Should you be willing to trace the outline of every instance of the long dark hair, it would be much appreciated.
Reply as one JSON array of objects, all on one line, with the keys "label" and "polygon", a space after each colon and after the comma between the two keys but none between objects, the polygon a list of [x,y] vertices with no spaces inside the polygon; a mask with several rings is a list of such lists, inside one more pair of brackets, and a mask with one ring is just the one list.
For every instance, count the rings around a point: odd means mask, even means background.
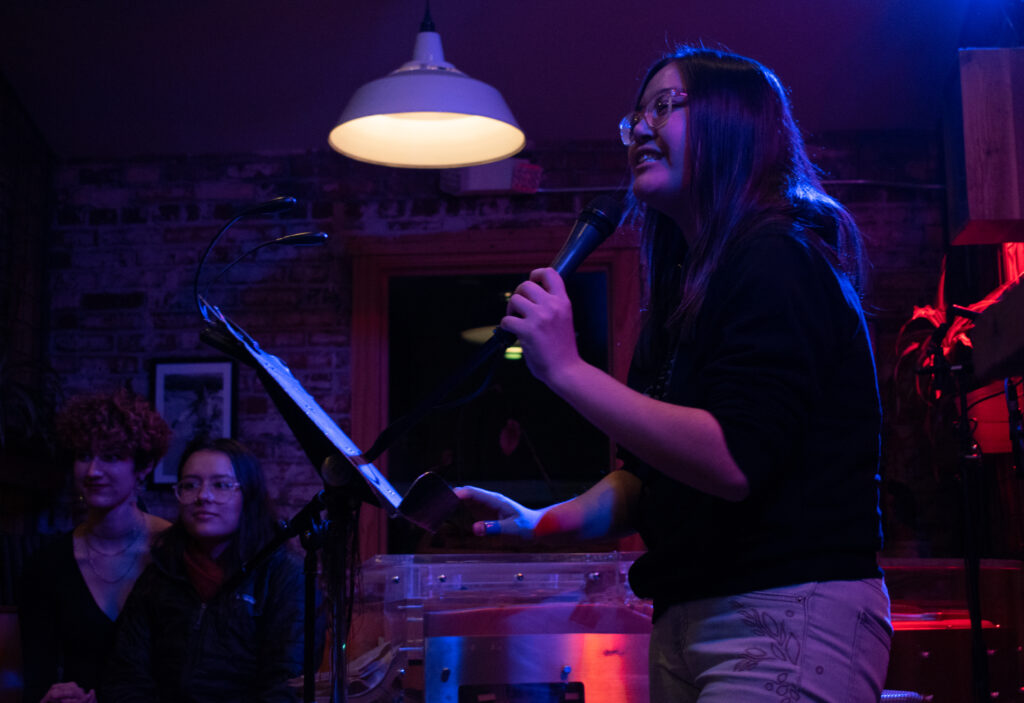
[{"label": "long dark hair", "polygon": [[654,64],[647,73],[637,99],[637,110],[642,93],[653,76],[668,64],[677,66],[688,98],[686,172],[690,177],[679,196],[687,219],[679,223],[652,208],[632,203],[643,216],[643,238],[648,267],[648,322],[645,345],[650,352],[651,335],[671,344],[692,332],[712,276],[729,251],[757,236],[772,232],[791,234],[823,253],[844,284],[859,288],[861,276],[861,249],[859,232],[847,211],[823,191],[818,174],[809,159],[783,87],[773,72],[754,60],[715,49],[680,47]]},{"label": "long dark hair", "polygon": [[[229,458],[242,493],[243,503],[238,529],[221,558],[221,562],[229,572],[241,566],[245,561],[253,556],[273,537],[275,524],[263,474],[257,457],[242,443],[230,438],[200,438],[188,444],[182,456],[177,474],[180,481],[183,467],[189,458],[197,452],[206,450],[220,452]],[[165,534],[167,542],[173,544],[172,548],[180,554],[190,538],[179,519]]]}]

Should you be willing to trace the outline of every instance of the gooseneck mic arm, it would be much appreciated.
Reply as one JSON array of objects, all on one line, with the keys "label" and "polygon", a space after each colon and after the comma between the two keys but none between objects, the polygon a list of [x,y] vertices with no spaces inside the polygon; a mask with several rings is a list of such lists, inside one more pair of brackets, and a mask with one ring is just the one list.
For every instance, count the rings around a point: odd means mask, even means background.
[{"label": "gooseneck mic arm", "polygon": [[[246,217],[263,214],[264,215],[275,214],[286,211],[295,205],[296,198],[288,196],[281,196],[247,209],[237,214],[220,229],[209,244],[201,257],[194,276],[193,293],[197,309],[204,319],[209,322],[199,294],[199,283],[202,270],[208,256],[221,237],[237,222]],[[223,271],[218,276],[222,275]]]},{"label": "gooseneck mic arm", "polygon": [[[623,209],[620,200],[608,195],[603,195],[592,200],[579,215],[565,244],[550,265],[562,278],[575,271],[579,264],[615,231],[622,217]],[[474,358],[465,366],[444,380],[411,412],[392,423],[382,431],[373,444],[364,454],[365,461],[372,462],[378,457],[393,443],[490,358],[512,345],[516,339],[515,335],[498,326]]]},{"label": "gooseneck mic arm", "polygon": [[266,247],[281,244],[295,246],[318,246],[324,244],[328,238],[328,234],[322,232],[304,232],[285,235],[272,240],[266,241],[244,252],[224,267],[212,278],[205,283],[207,292],[210,286],[218,280],[243,259]]}]

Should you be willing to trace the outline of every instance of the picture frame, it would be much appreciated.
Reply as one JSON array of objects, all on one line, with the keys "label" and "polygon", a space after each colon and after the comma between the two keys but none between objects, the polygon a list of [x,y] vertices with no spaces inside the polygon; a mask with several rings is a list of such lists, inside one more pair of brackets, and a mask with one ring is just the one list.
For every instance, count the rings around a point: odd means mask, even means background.
[{"label": "picture frame", "polygon": [[202,435],[212,438],[233,437],[236,425],[237,369],[235,361],[220,359],[166,359],[153,361],[152,396],[155,409],[166,420],[172,431],[171,442],[167,453],[154,469],[152,476],[154,484],[170,484],[176,482],[178,465],[189,442]]}]

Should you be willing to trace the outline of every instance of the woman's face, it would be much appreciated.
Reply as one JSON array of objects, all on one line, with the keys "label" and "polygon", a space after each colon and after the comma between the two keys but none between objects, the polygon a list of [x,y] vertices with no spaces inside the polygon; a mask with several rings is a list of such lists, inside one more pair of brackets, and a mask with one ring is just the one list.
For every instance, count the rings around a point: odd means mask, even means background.
[{"label": "woman's face", "polygon": [[[685,136],[688,108],[682,107],[672,110],[664,124],[656,130],[643,119],[639,121],[633,131],[633,141],[628,150],[629,165],[633,174],[633,192],[640,201],[679,222],[681,214],[681,196],[687,180],[685,169],[687,145]],[[641,111],[661,93],[670,89],[685,91],[678,69],[674,63],[669,63],[658,71],[648,83],[641,98],[640,105]]]},{"label": "woman's face", "polygon": [[182,468],[178,486],[193,486],[192,495],[180,505],[180,517],[185,530],[213,556],[218,556],[239,528],[243,498],[230,458],[222,452],[211,450],[200,450],[190,455]]},{"label": "woman's face", "polygon": [[107,511],[135,501],[137,483],[141,475],[136,472],[132,457],[123,457],[113,453],[95,449],[76,452],[73,464],[73,474],[76,489],[82,496],[88,509]]}]

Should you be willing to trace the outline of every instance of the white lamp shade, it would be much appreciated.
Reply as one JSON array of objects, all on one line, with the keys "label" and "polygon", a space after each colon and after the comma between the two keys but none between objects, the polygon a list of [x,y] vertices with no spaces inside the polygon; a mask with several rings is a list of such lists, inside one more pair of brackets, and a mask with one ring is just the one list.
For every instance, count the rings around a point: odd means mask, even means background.
[{"label": "white lamp shade", "polygon": [[353,159],[380,165],[413,168],[451,168],[485,164],[505,159],[519,152],[525,144],[525,137],[500,93],[487,84],[469,77],[443,62],[436,33],[420,32],[416,53],[421,56],[428,39],[435,45],[434,54],[422,62],[407,64],[391,74],[362,86],[352,97],[329,136],[329,143],[333,149]]}]

